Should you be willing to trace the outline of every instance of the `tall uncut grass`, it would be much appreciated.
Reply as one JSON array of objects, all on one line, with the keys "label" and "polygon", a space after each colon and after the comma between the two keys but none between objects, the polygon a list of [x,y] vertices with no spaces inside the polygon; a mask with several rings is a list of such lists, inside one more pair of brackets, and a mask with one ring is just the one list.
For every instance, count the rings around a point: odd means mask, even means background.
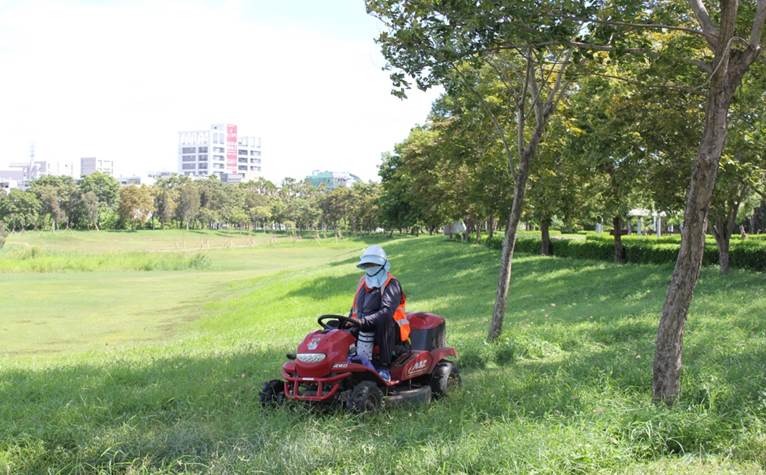
[{"label": "tall uncut grass", "polygon": [[44,272],[78,271],[82,272],[131,270],[144,271],[153,271],[157,270],[174,271],[192,269],[203,269],[209,267],[210,262],[208,257],[203,253],[151,253],[129,252],[93,254],[41,251],[38,247],[16,249],[6,252],[0,259],[0,273],[7,272]]}]

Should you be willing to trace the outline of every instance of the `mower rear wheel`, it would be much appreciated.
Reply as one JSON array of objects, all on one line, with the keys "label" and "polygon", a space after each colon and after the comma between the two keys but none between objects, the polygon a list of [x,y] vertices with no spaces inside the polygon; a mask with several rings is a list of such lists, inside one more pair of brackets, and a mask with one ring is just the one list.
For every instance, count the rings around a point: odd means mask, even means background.
[{"label": "mower rear wheel", "polygon": [[275,407],[281,405],[285,402],[284,386],[284,382],[280,380],[272,380],[265,383],[259,395],[260,402],[263,407]]},{"label": "mower rear wheel", "polygon": [[445,396],[450,392],[462,384],[458,368],[453,362],[447,361],[441,361],[434,369],[431,379],[431,386],[433,397],[438,399]]},{"label": "mower rear wheel", "polygon": [[380,407],[382,403],[383,394],[377,384],[371,381],[362,381],[353,387],[350,395],[348,396],[347,405],[348,410],[355,413],[373,412]]}]

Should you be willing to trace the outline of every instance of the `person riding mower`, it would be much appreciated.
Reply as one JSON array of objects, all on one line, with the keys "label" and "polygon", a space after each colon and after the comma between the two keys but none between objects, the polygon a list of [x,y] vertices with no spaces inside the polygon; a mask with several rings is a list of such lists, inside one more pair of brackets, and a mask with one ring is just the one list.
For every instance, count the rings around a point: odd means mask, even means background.
[{"label": "person riding mower", "polygon": [[[363,251],[357,267],[365,271],[360,279],[348,317],[358,321],[357,359],[363,364],[372,365],[384,379],[390,379],[390,368],[392,356],[397,347],[406,346],[409,341],[410,328],[405,309],[406,298],[399,282],[390,272],[390,265],[385,252],[380,246],[372,245]],[[373,359],[375,344],[379,350]]]},{"label": "person riding mower", "polygon": [[376,410],[384,404],[388,406],[416,402],[430,402],[432,398],[443,397],[460,383],[456,350],[446,344],[446,320],[438,315],[426,312],[406,313],[404,307],[406,299],[399,283],[390,273],[390,264],[383,249],[378,246],[370,246],[363,253],[357,266],[365,271],[360,280],[349,316],[323,315],[317,319],[320,329],[310,332],[298,346],[296,352],[287,354],[287,360],[281,367],[281,378],[265,382],[259,396],[261,404],[265,407],[273,407],[291,401],[324,407],[335,407],[339,405],[354,413]]}]

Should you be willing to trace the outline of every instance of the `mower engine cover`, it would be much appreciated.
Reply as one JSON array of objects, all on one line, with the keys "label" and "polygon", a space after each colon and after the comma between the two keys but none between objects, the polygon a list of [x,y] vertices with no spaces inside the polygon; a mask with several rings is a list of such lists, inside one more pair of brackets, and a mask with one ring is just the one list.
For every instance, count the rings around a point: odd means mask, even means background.
[{"label": "mower engine cover", "polygon": [[309,334],[298,347],[294,363],[297,375],[303,377],[322,377],[330,374],[335,364],[343,364],[347,362],[349,347],[355,343],[355,338],[348,331],[338,330],[321,331],[317,330]]}]

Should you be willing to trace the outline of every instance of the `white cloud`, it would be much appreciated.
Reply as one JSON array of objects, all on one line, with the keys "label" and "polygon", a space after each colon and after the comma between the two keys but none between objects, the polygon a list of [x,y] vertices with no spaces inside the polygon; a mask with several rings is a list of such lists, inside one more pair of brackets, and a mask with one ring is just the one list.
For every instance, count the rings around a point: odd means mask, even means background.
[{"label": "white cloud", "polygon": [[261,135],[264,146],[264,172],[268,178],[300,177],[317,168],[347,171],[374,179],[380,153],[391,148],[416,123],[424,121],[435,93],[416,93],[403,102],[391,96],[387,73],[380,70],[384,62],[373,40],[375,25],[359,5],[343,19],[364,22],[345,29],[343,24],[310,26],[305,17],[293,22],[270,19],[267,10],[244,11],[238,1],[215,5],[185,1],[134,3],[78,3],[58,2],[21,2],[0,8],[0,49],[0,105],[0,146],[4,150],[0,162],[23,161],[33,140],[40,158],[78,162],[81,156],[93,155],[117,161],[119,171],[130,173],[176,168],[177,131],[200,128],[219,122],[237,123],[241,134]]}]

